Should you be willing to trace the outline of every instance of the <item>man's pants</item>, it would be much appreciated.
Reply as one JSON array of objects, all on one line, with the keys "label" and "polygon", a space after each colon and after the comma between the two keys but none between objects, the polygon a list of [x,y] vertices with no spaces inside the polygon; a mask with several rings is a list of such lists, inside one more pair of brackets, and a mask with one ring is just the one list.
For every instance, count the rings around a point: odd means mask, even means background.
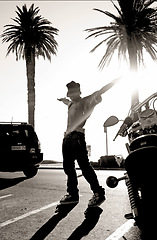
[{"label": "man's pants", "polygon": [[100,186],[95,172],[92,166],[90,165],[88,157],[88,153],[86,147],[85,137],[84,133],[73,131],[75,132],[73,132],[63,139],[63,166],[65,173],[67,176],[67,192],[71,195],[78,195],[78,191],[79,191],[77,187],[78,183],[75,167],[75,160],[77,160],[79,166],[82,171],[82,173],[85,178],[90,185],[91,189],[94,193],[99,192]]}]

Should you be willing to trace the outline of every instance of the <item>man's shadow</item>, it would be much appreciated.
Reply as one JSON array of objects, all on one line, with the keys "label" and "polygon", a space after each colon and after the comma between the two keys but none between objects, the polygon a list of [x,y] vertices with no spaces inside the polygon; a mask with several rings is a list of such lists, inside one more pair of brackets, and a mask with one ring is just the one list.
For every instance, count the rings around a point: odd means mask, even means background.
[{"label": "man's shadow", "polygon": [[91,207],[87,208],[84,214],[85,214],[85,218],[83,222],[82,222],[80,226],[77,227],[67,240],[79,240],[83,238],[84,236],[88,235],[91,230],[95,227],[99,220],[100,216],[103,211],[100,207]]},{"label": "man's shadow", "polygon": [[72,204],[59,204],[56,208],[55,214],[34,234],[31,238],[30,240],[41,240],[45,239],[56,226],[62,219],[66,217],[71,210],[78,204],[76,203]]},{"label": "man's shadow", "polygon": [[[67,216],[70,211],[77,205],[77,203],[75,204],[71,204],[61,205],[61,204],[57,206],[55,213],[36,233],[32,236],[30,240],[42,240],[46,238],[53,230],[60,221]],[[97,207],[92,207],[94,208],[87,208],[85,212],[85,218],[81,225],[74,230],[74,231],[68,239],[69,240],[78,240],[82,238],[84,236],[88,235],[90,231],[94,228],[98,221],[101,213],[102,213],[103,210],[101,208]]]}]

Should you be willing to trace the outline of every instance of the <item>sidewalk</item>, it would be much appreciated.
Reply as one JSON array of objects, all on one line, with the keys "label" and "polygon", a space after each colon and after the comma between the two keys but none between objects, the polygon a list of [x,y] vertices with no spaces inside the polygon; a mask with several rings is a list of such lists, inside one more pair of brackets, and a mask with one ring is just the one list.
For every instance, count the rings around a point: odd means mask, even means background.
[{"label": "sidewalk", "polygon": [[41,164],[39,167],[39,169],[63,169],[63,163],[61,163],[63,162],[59,163],[45,164]]},{"label": "sidewalk", "polygon": [[[57,163],[53,162],[55,163],[42,163],[39,167],[39,169],[63,169],[63,162],[55,162]],[[77,162],[75,164],[75,168],[77,169],[81,169],[80,168]]]},{"label": "sidewalk", "polygon": [[[63,162],[59,162],[61,163],[53,163],[47,164],[45,163],[44,165],[44,163],[39,166],[39,169],[61,169],[62,171],[63,167]],[[94,167],[94,166],[92,167],[96,170],[124,170],[124,168],[112,168],[98,167]],[[80,169],[77,163],[77,161],[75,167],[78,171]]]}]

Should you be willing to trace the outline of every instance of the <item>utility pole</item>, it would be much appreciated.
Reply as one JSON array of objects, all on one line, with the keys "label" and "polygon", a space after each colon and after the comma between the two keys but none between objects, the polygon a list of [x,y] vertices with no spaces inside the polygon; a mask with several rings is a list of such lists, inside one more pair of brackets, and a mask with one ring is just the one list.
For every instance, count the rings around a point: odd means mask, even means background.
[{"label": "utility pole", "polygon": [[104,129],[104,131],[106,134],[106,154],[108,157],[108,133],[107,128],[116,124],[120,121],[119,120],[116,116],[112,116],[110,117],[105,121],[103,125]]},{"label": "utility pole", "polygon": [[108,137],[107,126],[106,128],[104,123],[103,127],[104,125],[104,131],[106,134],[106,142],[105,140],[106,144],[106,154],[108,157]]}]

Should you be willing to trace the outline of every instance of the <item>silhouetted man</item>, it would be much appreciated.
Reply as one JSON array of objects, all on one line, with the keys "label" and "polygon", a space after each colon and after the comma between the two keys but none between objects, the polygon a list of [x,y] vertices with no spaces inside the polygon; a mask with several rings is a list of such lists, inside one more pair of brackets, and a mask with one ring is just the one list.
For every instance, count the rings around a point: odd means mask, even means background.
[{"label": "silhouetted man", "polygon": [[91,189],[94,193],[93,197],[89,200],[88,207],[94,207],[98,206],[105,201],[105,190],[100,185],[95,172],[93,168],[89,163],[88,154],[86,147],[84,126],[87,120],[90,116],[96,105],[102,101],[101,95],[110,89],[113,85],[119,81],[119,78],[111,82],[102,88],[98,91],[94,92],[93,94],[83,98],[81,98],[80,84],[73,81],[66,85],[68,89],[67,96],[70,100],[66,98],[62,98],[57,100],[61,101],[68,106],[68,114],[67,129],[63,141],[63,166],[65,173],[67,176],[67,193],[60,201],[61,204],[79,203],[79,195],[78,182],[75,167],[75,160],[77,160],[79,166],[82,171],[82,173],[85,178],[90,185]]}]

